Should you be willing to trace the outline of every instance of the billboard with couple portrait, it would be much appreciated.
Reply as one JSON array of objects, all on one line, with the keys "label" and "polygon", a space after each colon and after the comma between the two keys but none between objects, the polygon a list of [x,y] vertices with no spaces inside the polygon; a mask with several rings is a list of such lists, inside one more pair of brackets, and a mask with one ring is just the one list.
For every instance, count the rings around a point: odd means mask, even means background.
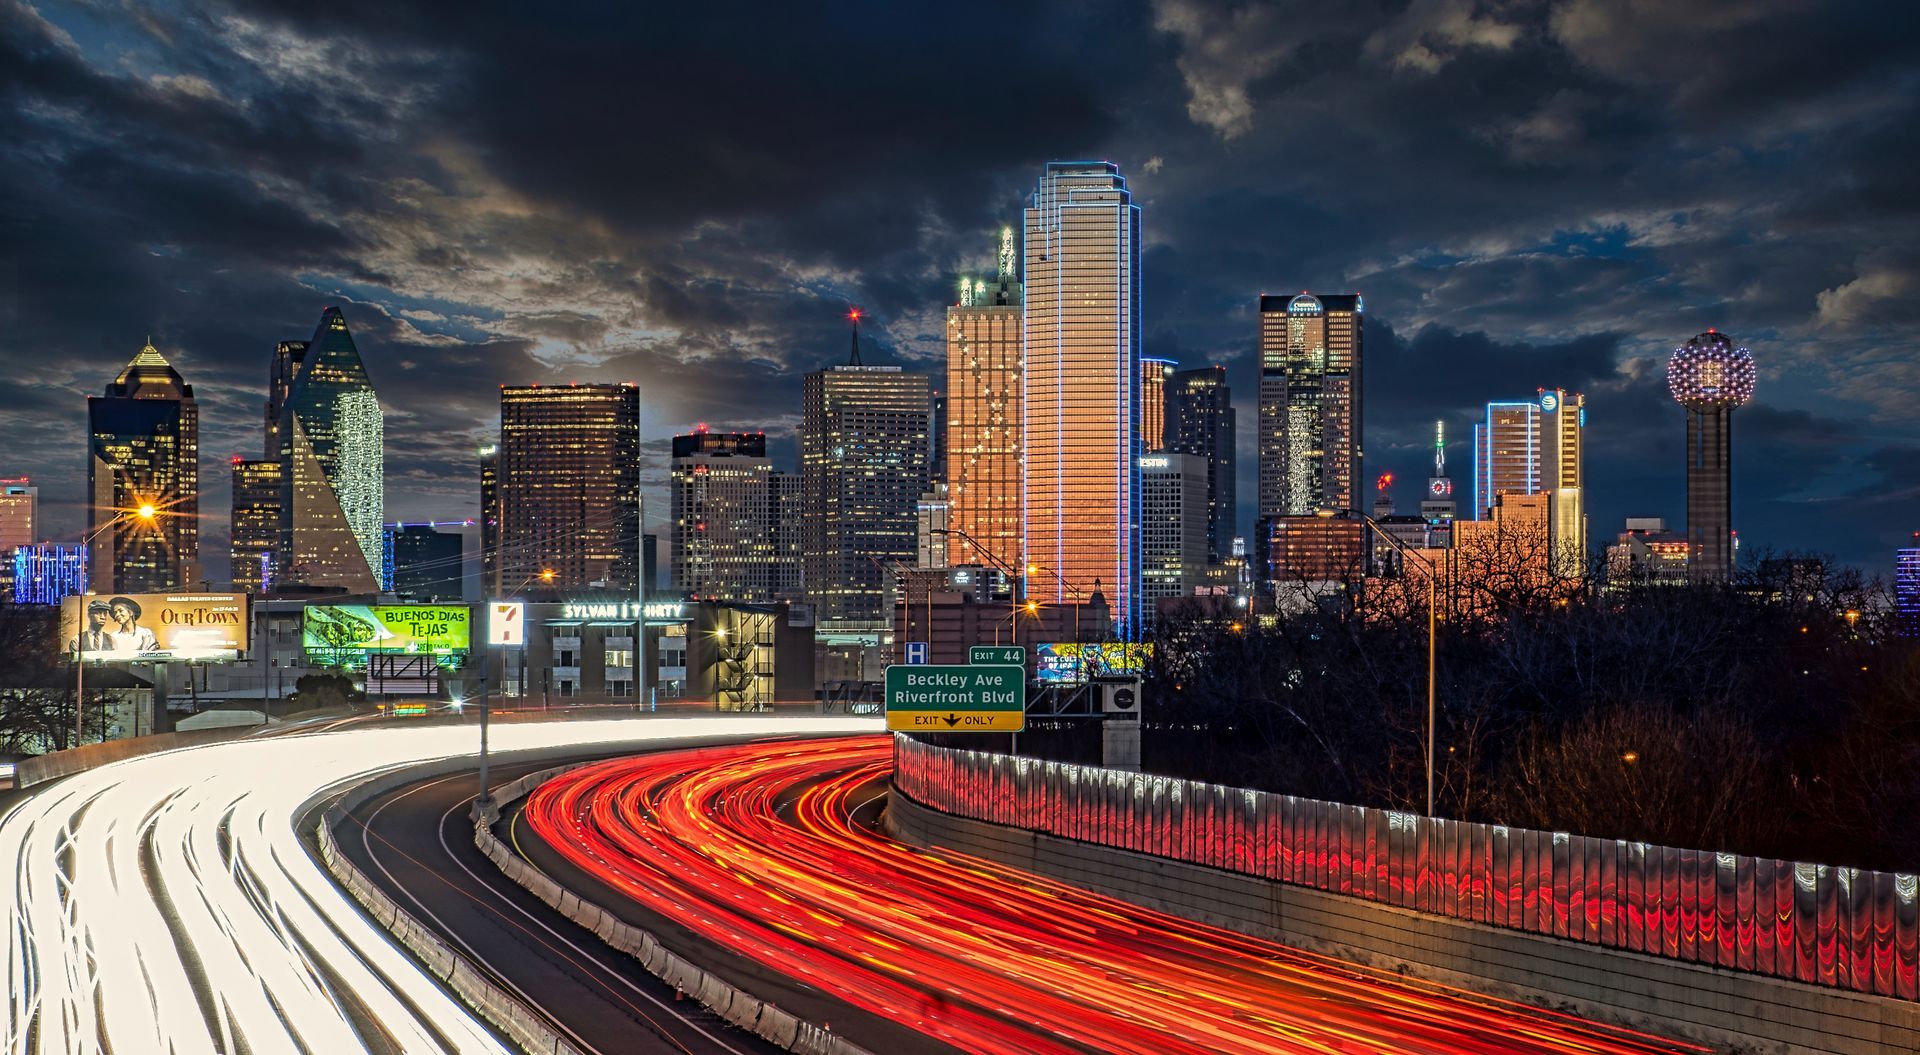
[{"label": "billboard with couple portrait", "polygon": [[249,597],[245,594],[91,594],[64,598],[61,611],[60,640],[69,657],[91,663],[194,661],[231,661],[247,650],[250,642]]}]

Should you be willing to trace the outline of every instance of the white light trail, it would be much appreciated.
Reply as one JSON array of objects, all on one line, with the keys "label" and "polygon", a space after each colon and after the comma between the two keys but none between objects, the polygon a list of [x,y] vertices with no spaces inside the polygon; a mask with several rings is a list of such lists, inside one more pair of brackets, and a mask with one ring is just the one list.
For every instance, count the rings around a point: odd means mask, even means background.
[{"label": "white light trail", "polygon": [[[475,753],[476,727],[440,726],[263,737],[141,757],[76,775],[24,798],[0,818],[0,875],[10,916],[6,969],[10,1012],[6,1051],[12,1055],[75,1055],[105,1051],[209,1055],[243,1050],[260,1055],[368,1051],[509,1053],[478,1018],[441,989],[309,856],[293,823],[301,805],[331,788],[402,766]],[[495,725],[494,750],[652,743],[699,737],[875,731],[873,719],[785,717],[780,718],[611,720]]]}]

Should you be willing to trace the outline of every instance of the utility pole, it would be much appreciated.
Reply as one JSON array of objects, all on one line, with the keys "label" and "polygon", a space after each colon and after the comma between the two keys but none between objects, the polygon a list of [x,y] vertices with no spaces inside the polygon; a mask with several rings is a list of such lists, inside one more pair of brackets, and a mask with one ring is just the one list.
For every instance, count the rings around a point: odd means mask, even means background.
[{"label": "utility pole", "polygon": [[497,522],[493,533],[494,545],[494,565],[493,588],[491,597],[483,599],[483,610],[488,613],[480,656],[480,760],[476,806],[483,808],[491,805],[490,785],[489,730],[490,695],[488,669],[492,651],[491,632],[491,616],[494,602],[499,600],[502,594],[503,566],[503,548],[501,544],[506,521],[504,513],[505,490],[496,481],[496,504]]},{"label": "utility pole", "polygon": [[644,494],[641,484],[640,459],[636,457],[636,523],[635,584],[638,607],[635,623],[636,627],[633,661],[635,665],[634,674],[635,710],[646,710],[649,675],[646,623],[646,607],[648,588],[646,560],[647,554],[644,507]]}]

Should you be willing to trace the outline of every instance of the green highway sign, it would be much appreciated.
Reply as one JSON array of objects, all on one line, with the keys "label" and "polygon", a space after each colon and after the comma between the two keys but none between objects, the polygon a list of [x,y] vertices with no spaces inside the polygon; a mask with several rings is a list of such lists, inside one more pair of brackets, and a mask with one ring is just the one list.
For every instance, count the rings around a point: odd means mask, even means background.
[{"label": "green highway sign", "polygon": [[1026,676],[1024,665],[892,665],[887,668],[885,706],[887,728],[892,731],[1019,732],[1024,728]]},{"label": "green highway sign", "polygon": [[969,663],[976,665],[1016,665],[1024,667],[1026,663],[1026,655],[1024,646],[974,645],[969,648]]}]

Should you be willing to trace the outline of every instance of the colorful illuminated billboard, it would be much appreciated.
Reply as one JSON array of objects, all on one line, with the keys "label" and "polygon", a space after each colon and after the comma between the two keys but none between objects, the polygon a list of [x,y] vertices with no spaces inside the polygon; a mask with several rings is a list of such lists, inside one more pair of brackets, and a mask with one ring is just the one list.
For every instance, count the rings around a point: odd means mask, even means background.
[{"label": "colorful illuminated billboard", "polygon": [[457,656],[468,652],[470,644],[470,610],[462,606],[428,605],[343,605],[309,604],[304,610],[302,639],[304,650],[310,658],[339,661],[373,655]]},{"label": "colorful illuminated billboard", "polygon": [[68,654],[81,656],[88,662],[230,661],[249,648],[250,635],[249,597],[245,594],[181,594],[72,595],[62,600],[60,639]]},{"label": "colorful illuminated billboard", "polygon": [[1042,682],[1080,682],[1091,676],[1138,676],[1144,673],[1152,648],[1150,643],[1103,642],[1099,643],[1051,643],[1037,645],[1035,675]]}]

